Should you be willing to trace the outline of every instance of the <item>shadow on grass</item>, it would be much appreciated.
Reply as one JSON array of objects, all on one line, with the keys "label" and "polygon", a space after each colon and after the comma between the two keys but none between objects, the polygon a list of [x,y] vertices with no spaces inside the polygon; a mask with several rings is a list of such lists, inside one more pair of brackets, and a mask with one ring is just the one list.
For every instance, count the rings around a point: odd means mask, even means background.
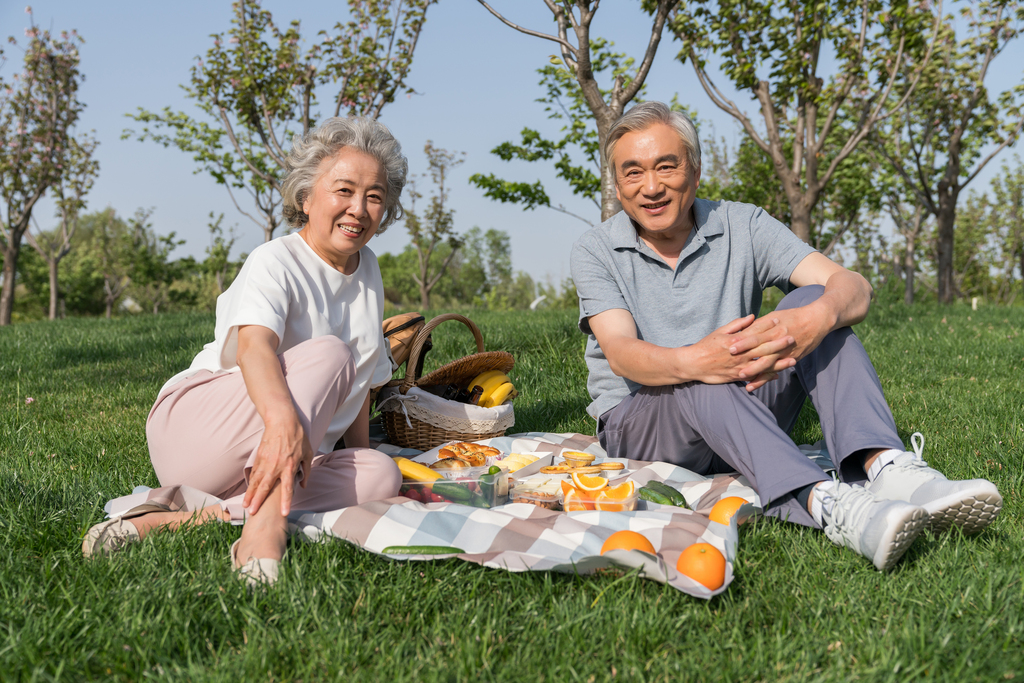
[{"label": "shadow on grass", "polygon": [[564,432],[573,432],[593,435],[595,428],[595,423],[585,411],[590,401],[586,396],[571,395],[558,399],[541,399],[531,403],[516,404],[516,421],[514,427],[508,431],[520,432],[542,431],[559,433]]}]

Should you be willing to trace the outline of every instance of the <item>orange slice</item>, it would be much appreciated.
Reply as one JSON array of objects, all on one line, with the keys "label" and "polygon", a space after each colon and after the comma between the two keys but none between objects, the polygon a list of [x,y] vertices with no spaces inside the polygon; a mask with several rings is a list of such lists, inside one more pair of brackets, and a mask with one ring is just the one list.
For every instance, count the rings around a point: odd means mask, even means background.
[{"label": "orange slice", "polygon": [[617,486],[603,489],[598,492],[595,502],[595,509],[605,511],[627,511],[635,508],[635,501],[628,501],[635,493],[635,485],[631,480]]},{"label": "orange slice", "polygon": [[599,491],[607,487],[608,480],[602,477],[576,473],[572,473],[572,482],[576,489],[580,491],[594,492]]},{"label": "orange slice", "polygon": [[563,502],[563,510],[567,512],[593,510],[594,506],[592,502],[587,501],[576,489],[572,488],[565,494]]}]

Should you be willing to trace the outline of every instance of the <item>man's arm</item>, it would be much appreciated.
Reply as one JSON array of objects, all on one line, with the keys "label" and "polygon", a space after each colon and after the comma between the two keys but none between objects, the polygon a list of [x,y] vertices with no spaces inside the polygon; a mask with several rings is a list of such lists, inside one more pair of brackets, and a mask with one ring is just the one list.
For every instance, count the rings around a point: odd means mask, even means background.
[{"label": "man's arm", "polygon": [[817,284],[825,286],[823,295],[807,306],[775,311],[734,336],[729,347],[736,354],[757,353],[758,349],[767,348],[766,343],[786,335],[795,341],[791,346],[778,354],[778,361],[768,371],[757,374],[747,387],[750,392],[776,377],[775,373],[791,366],[816,348],[829,332],[861,322],[866,317],[873,294],[871,286],[863,276],[840,266],[818,252],[812,252],[799,263],[790,277],[790,282],[797,287]]},{"label": "man's arm", "polygon": [[799,308],[775,311],[736,335],[732,344],[733,351],[739,354],[747,352],[770,340],[787,334],[795,339],[793,347],[780,355],[784,358],[799,360],[819,345],[822,339],[831,331],[856,324],[866,318],[873,292],[870,285],[864,277],[837,264],[815,251],[806,257],[796,266],[789,281],[797,287],[817,284],[826,287],[822,296],[810,304]]},{"label": "man's arm", "polygon": [[588,318],[588,322],[614,373],[644,386],[665,386],[691,381],[718,384],[753,378],[772,369],[779,358],[778,353],[793,345],[794,339],[786,335],[778,335],[745,352],[733,352],[730,346],[735,334],[749,327],[754,320],[753,315],[735,320],[720,328],[692,346],[673,348],[661,347],[639,339],[632,314],[623,309],[611,309]]},{"label": "man's arm", "polygon": [[872,293],[871,287],[863,277],[836,264],[816,251],[804,258],[791,275],[791,282],[798,287],[813,284],[825,285],[825,293],[809,306],[775,312],[755,321],[752,315],[728,323],[692,346],[667,349],[638,339],[635,322],[630,313],[622,309],[611,309],[589,318],[589,323],[614,373],[646,386],[662,386],[691,381],[713,384],[748,380],[747,389],[752,391],[775,378],[775,373],[792,366],[801,358],[814,349],[829,332],[861,321],[866,316]]}]

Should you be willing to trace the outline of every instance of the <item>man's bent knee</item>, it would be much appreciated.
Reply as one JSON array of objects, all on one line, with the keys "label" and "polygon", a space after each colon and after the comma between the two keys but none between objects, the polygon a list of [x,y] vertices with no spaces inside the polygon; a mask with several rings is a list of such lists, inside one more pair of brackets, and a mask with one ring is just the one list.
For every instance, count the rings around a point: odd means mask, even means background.
[{"label": "man's bent knee", "polygon": [[824,286],[820,285],[807,285],[794,290],[785,296],[776,308],[776,310],[782,310],[802,307],[807,305],[818,299],[824,292]]}]

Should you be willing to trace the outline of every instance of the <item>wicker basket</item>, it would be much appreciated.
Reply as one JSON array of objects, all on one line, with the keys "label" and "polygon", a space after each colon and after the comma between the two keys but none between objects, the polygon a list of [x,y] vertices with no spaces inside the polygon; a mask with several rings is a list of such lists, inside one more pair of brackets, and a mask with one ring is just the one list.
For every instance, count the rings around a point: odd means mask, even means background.
[{"label": "wicker basket", "polygon": [[[378,400],[384,428],[392,444],[426,451],[450,441],[474,441],[501,436],[514,420],[510,404],[506,407],[489,409],[446,401],[442,402],[474,414],[476,419],[456,420],[446,415],[432,415],[420,408],[415,416],[403,407],[403,399],[413,387],[419,388],[455,384],[465,387],[478,374],[491,370],[510,371],[515,363],[511,354],[501,351],[484,352],[483,338],[477,326],[466,317],[456,314],[445,314],[432,319],[416,337],[408,360],[404,379],[392,381]],[[416,370],[423,346],[433,329],[447,320],[457,320],[467,326],[473,334],[478,352],[452,362],[420,378],[416,378]]]}]

